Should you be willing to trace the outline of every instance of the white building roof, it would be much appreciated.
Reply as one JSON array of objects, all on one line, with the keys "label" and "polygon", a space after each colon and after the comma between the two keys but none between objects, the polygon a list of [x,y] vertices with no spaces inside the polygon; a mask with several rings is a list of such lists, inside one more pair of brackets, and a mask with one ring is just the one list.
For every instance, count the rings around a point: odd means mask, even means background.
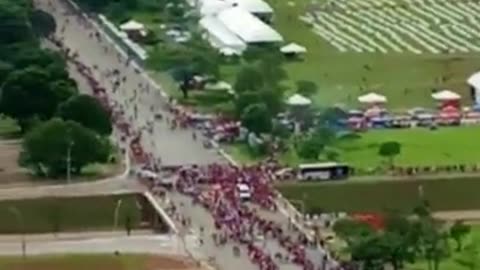
[{"label": "white building roof", "polygon": [[276,42],[280,42],[284,40],[279,33],[259,19],[250,13],[239,7],[234,7],[221,11],[217,16],[220,22],[224,24],[226,28],[241,38],[244,42],[249,43]]},{"label": "white building roof", "polygon": [[457,100],[461,98],[461,96],[460,95],[452,91],[448,90],[442,90],[431,95],[433,99],[440,101],[442,101]]},{"label": "white building roof", "polygon": [[203,0],[199,5],[200,14],[203,16],[212,16],[216,15],[223,10],[229,8],[233,7],[234,6],[230,3],[226,1],[220,0]]},{"label": "white building roof", "polygon": [[201,19],[199,23],[201,27],[205,29],[211,37],[210,42],[214,43],[212,45],[220,49],[225,48],[242,51],[246,49],[247,45],[237,36],[227,28],[215,17],[208,16]]},{"label": "white building roof", "polygon": [[273,13],[273,10],[269,4],[262,0],[226,0],[233,4],[247,11],[252,13],[263,14],[267,13],[268,14]]}]

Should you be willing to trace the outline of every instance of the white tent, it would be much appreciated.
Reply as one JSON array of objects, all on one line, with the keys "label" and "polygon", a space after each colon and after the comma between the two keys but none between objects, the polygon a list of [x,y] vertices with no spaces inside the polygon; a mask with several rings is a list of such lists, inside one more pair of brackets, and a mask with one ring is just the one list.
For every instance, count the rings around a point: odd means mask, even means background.
[{"label": "white tent", "polygon": [[240,37],[245,43],[262,43],[279,42],[283,41],[282,36],[276,31],[268,25],[247,11],[241,8],[237,7],[233,7],[222,11],[218,14],[218,20],[228,29],[236,35]]},{"label": "white tent", "polygon": [[215,17],[209,16],[200,19],[200,26],[205,29],[208,36],[208,39],[212,46],[217,48],[221,51],[227,50],[231,52],[233,51],[237,54],[240,54],[245,50],[247,46],[242,40],[228,29]]},{"label": "white tent", "polygon": [[120,29],[124,31],[137,31],[144,30],[144,25],[134,20],[131,20],[125,23],[120,26]]},{"label": "white tent", "polygon": [[304,47],[296,43],[291,43],[289,44],[284,46],[280,48],[280,50],[282,53],[289,54],[295,54],[306,53],[307,51],[308,50]]},{"label": "white tent", "polygon": [[237,6],[251,13],[256,14],[272,14],[273,10],[269,4],[262,0],[226,0],[229,2],[236,6]]},{"label": "white tent", "polygon": [[372,92],[365,95],[358,97],[358,101],[361,103],[372,104],[384,103],[387,102],[387,98],[385,96],[381,95]]},{"label": "white tent", "polygon": [[205,0],[200,3],[200,14],[203,16],[214,16],[216,15],[223,10],[232,7],[233,5],[225,1],[219,0]]},{"label": "white tent", "polygon": [[291,96],[290,96],[287,101],[287,104],[293,106],[306,106],[311,104],[311,100],[299,94],[295,94]]},{"label": "white tent", "polygon": [[476,89],[480,89],[480,72],[476,72],[469,77],[467,81],[468,84]]},{"label": "white tent", "polygon": [[462,97],[458,94],[452,91],[448,90],[442,90],[431,95],[433,99],[437,100],[438,101],[444,101],[457,100],[461,98]]}]

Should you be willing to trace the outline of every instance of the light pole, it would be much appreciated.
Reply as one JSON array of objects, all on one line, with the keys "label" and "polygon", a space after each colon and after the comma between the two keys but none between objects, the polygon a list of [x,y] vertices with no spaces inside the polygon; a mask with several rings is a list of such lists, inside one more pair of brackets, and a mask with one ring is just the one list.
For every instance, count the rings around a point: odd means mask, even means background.
[{"label": "light pole", "polygon": [[114,212],[114,220],[113,229],[115,230],[117,228],[118,224],[119,211],[122,203],[122,199],[118,199],[120,200],[117,200],[116,206]]},{"label": "light pole", "polygon": [[71,139],[68,144],[67,151],[66,165],[67,167],[67,183],[69,184],[71,180],[71,156],[72,148],[74,145],[74,143]]},{"label": "light pole", "polygon": [[13,206],[7,209],[16,217],[19,228],[21,232],[21,246],[22,258],[26,259],[26,242],[24,226],[23,217],[21,213],[17,208]]}]

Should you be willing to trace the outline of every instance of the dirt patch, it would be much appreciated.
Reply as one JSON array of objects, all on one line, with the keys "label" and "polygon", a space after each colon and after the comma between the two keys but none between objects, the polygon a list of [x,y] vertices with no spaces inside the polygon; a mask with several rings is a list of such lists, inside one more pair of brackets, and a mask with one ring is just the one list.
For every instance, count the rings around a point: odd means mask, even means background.
[{"label": "dirt patch", "polygon": [[25,183],[30,182],[34,179],[28,172],[28,171],[18,166],[18,163],[17,163],[20,152],[21,146],[21,142],[18,140],[0,140],[0,185],[8,185]]}]

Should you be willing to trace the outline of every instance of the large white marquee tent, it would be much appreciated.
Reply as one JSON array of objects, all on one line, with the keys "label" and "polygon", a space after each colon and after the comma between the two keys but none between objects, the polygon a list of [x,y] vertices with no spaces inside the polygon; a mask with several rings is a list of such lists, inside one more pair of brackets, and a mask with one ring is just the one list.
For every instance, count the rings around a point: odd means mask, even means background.
[{"label": "large white marquee tent", "polygon": [[272,14],[273,10],[269,4],[262,0],[226,0],[229,2],[236,6],[237,6],[251,13],[256,14]]},{"label": "large white marquee tent", "polygon": [[234,51],[238,54],[240,54],[246,49],[247,45],[237,36],[229,30],[215,17],[211,16],[208,16],[201,19],[199,23],[201,27],[207,31],[208,39],[213,46],[220,49],[220,50],[228,48]]},{"label": "large white marquee tent", "polygon": [[234,7],[221,11],[217,16],[219,21],[229,30],[238,36],[246,43],[263,43],[282,42],[283,40],[282,36],[278,32],[250,13],[239,7]]},{"label": "large white marquee tent", "polygon": [[208,15],[204,13],[210,11],[217,9],[222,6],[227,6],[231,7],[236,6],[241,8],[248,12],[259,15],[266,14],[273,14],[273,10],[269,4],[262,0],[196,0],[197,9],[199,8],[202,15]]}]

